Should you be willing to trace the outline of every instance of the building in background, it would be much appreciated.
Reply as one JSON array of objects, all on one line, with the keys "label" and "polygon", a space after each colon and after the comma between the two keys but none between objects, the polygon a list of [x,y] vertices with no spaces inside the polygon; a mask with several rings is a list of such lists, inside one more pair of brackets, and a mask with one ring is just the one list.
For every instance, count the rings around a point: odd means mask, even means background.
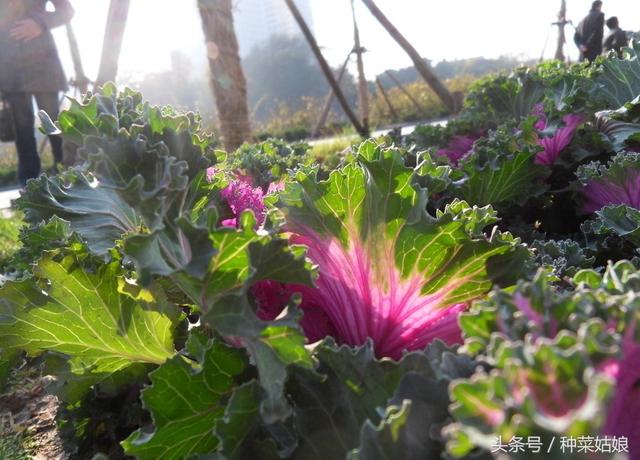
[{"label": "building in background", "polygon": [[[290,36],[302,35],[299,28],[290,12],[282,0],[236,0],[235,4],[234,15],[235,28],[239,43],[241,56],[246,56],[256,44],[268,40],[271,36],[280,34]],[[295,3],[313,32],[313,18],[311,4],[311,0],[296,0]]]}]

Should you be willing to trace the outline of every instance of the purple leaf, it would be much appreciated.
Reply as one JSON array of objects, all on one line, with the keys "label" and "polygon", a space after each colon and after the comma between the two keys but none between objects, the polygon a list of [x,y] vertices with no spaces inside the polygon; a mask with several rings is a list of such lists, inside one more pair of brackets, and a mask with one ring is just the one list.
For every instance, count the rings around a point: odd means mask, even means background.
[{"label": "purple leaf", "polygon": [[[583,115],[577,114],[571,114],[563,116],[564,127],[558,128],[551,137],[540,136],[537,142],[544,150],[536,155],[535,162],[540,165],[551,166],[555,163],[560,154],[570,143],[579,125],[583,123],[584,119]],[[544,131],[547,127],[548,123],[545,115],[541,115],[534,127],[539,131]]]},{"label": "purple leaf", "polygon": [[483,136],[476,133],[477,134],[460,135],[456,135],[451,138],[448,144],[445,148],[438,150],[437,154],[448,158],[452,164],[457,165],[460,160],[471,151],[475,142]]},{"label": "purple leaf", "polygon": [[606,423],[603,430],[605,435],[622,436],[628,437],[631,459],[640,459],[640,401],[640,344],[634,339],[635,324],[627,329],[623,343],[623,355],[620,361],[610,361],[601,367],[601,371],[613,378],[616,382],[615,394],[609,409]]},{"label": "purple leaf", "polygon": [[640,210],[640,171],[633,169],[627,169],[619,179],[619,183],[614,182],[612,177],[592,179],[582,190],[582,193],[585,198],[585,202],[582,208],[583,213],[592,213],[601,209],[606,206],[615,205],[626,205]]},{"label": "purple leaf", "polygon": [[298,171],[296,178],[280,195],[280,207],[287,219],[286,227],[292,243],[307,246],[307,257],[318,267],[318,276],[314,287],[265,283],[256,286],[254,291],[259,313],[265,319],[273,319],[287,305],[294,293],[301,294],[302,326],[310,342],[331,335],[341,344],[359,346],[372,339],[377,356],[398,359],[404,352],[422,349],[436,338],[450,344],[462,341],[458,318],[471,301],[485,294],[491,287],[487,265],[487,259],[509,252],[515,242],[497,237],[489,240],[479,231],[488,224],[482,217],[493,212],[489,209],[470,208],[465,202],[455,202],[434,218],[425,213],[426,195],[413,181],[413,171],[405,167],[399,151],[381,149],[371,142],[361,145],[357,158],[342,169],[333,171],[327,181],[319,181],[313,171]]}]

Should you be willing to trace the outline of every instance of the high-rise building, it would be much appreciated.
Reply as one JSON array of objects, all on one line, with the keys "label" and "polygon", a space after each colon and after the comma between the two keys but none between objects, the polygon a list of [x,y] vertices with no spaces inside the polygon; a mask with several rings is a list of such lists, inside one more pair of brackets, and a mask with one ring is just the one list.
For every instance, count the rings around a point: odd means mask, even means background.
[{"label": "high-rise building", "polygon": [[[271,36],[278,35],[296,36],[301,34],[299,27],[283,0],[236,0],[234,10],[234,16],[235,28],[239,43],[241,56],[246,56],[254,46],[269,39]],[[311,0],[295,0],[296,5],[309,26],[313,32],[313,19],[311,5]]]}]

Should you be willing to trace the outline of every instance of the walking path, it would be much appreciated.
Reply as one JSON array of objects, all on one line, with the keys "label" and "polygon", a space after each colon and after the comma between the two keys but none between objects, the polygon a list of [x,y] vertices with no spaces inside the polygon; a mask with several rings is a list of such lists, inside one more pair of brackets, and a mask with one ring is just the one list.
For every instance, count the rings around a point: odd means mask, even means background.
[{"label": "walking path", "polygon": [[19,188],[12,188],[4,189],[0,190],[0,210],[7,209],[11,207],[11,201],[17,199],[20,195]]},{"label": "walking path", "polygon": [[[423,125],[427,124],[435,126],[446,126],[448,119],[445,119],[430,121],[426,121],[403,125],[396,125],[385,128],[371,133],[371,137],[376,138],[387,134],[394,129],[400,128],[402,137],[411,134],[418,125]],[[354,138],[358,138],[357,134],[350,136],[348,135],[324,138],[316,139],[307,142],[310,145],[315,145],[334,142],[340,140]]]}]

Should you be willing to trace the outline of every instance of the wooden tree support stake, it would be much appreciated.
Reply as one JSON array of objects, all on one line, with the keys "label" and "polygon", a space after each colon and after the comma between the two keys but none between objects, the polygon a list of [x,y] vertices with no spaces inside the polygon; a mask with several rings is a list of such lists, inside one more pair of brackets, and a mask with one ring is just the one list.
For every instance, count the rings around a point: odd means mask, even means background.
[{"label": "wooden tree support stake", "polygon": [[75,78],[72,83],[83,96],[87,92],[90,81],[85,74],[82,62],[77,39],[72,25],[69,22],[66,26],[67,37],[69,42],[70,52],[74,68]]},{"label": "wooden tree support stake", "polygon": [[425,115],[425,112],[421,105],[399,81],[391,72],[387,71],[385,73],[393,82],[397,86],[401,92],[407,96],[418,112],[420,114]]},{"label": "wooden tree support stake", "polygon": [[557,24],[559,29],[558,32],[557,49],[556,47],[555,59],[561,61],[565,61],[564,46],[566,42],[565,27],[567,23],[566,18],[566,0],[561,0],[561,6],[560,10],[558,14],[558,22]]},{"label": "wooden tree support stake", "polygon": [[[334,101],[335,95],[332,89],[330,89],[325,99],[323,110],[319,119],[312,133],[312,137],[318,137],[322,128],[324,127],[330,111]],[[338,84],[340,85],[344,76],[349,60],[351,56],[351,51],[345,60],[338,73],[337,80]]]},{"label": "wooden tree support stake", "polygon": [[368,137],[369,133],[361,124],[349,105],[342,91],[333,75],[330,67],[324,58],[317,43],[305,21],[295,4],[293,0],[284,0],[299,26],[302,32],[318,62],[325,77],[330,85],[344,112],[360,136],[364,137]]},{"label": "wooden tree support stake", "polygon": [[365,130],[369,131],[369,96],[368,83],[365,76],[363,55],[365,51],[361,44],[359,30],[355,10],[355,0],[351,0],[352,13],[354,33],[354,51],[357,57],[358,81],[358,103],[361,122]]},{"label": "wooden tree support stake", "polygon": [[399,117],[397,112],[393,106],[382,84],[379,79],[380,78],[376,78],[376,85],[380,94],[381,94],[388,108],[391,115],[393,121],[395,122],[399,120]]},{"label": "wooden tree support stake", "polygon": [[413,61],[415,67],[420,74],[442,101],[447,109],[452,113],[457,113],[460,108],[454,97],[444,84],[439,80],[428,64],[411,44],[389,20],[377,6],[373,0],[362,0],[373,15],[394,39],[400,45]]}]

